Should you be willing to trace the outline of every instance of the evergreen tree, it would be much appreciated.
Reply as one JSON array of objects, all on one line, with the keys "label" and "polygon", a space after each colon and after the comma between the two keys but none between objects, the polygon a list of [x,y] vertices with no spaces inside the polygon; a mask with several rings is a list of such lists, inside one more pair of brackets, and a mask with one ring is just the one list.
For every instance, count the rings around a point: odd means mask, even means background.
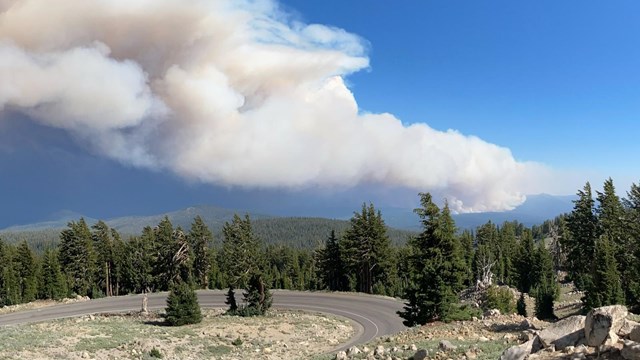
[{"label": "evergreen tree", "polygon": [[517,247],[517,254],[515,263],[517,276],[517,286],[518,290],[525,293],[529,293],[533,284],[537,281],[536,280],[532,272],[536,258],[533,238],[531,232],[527,229],[523,231],[523,232]]},{"label": "evergreen tree", "polygon": [[126,245],[122,240],[120,234],[114,229],[112,229],[112,235],[113,243],[112,241],[113,256],[112,271],[110,271],[110,279],[113,284],[113,295],[117,296],[126,293],[128,289],[125,289],[126,282],[125,275],[131,272],[131,270],[127,268],[129,264],[128,257],[130,254],[127,253]]},{"label": "evergreen tree", "polygon": [[182,282],[191,283],[192,279],[192,272],[193,254],[187,238],[181,228],[174,229],[168,217],[165,217],[154,230],[155,238],[154,246],[155,250],[155,260],[153,266],[153,277],[155,281],[155,288],[162,291],[167,289],[168,284],[175,282]]},{"label": "evergreen tree", "polygon": [[41,298],[48,299],[59,300],[65,297],[67,294],[66,282],[61,270],[57,254],[55,250],[47,249],[43,255],[42,264],[42,280],[39,292]]},{"label": "evergreen tree", "polygon": [[624,303],[624,296],[621,284],[620,274],[619,274],[613,248],[607,236],[603,235],[597,242],[592,276],[592,281],[585,294],[584,301],[587,310],[598,307]]},{"label": "evergreen tree", "polygon": [[230,286],[226,295],[226,297],[225,304],[229,306],[227,313],[231,314],[235,314],[238,308],[235,296],[235,294],[233,286]]},{"label": "evergreen tree", "polygon": [[322,287],[334,291],[345,291],[347,286],[344,263],[343,263],[339,239],[337,238],[334,230],[332,230],[324,248],[317,250],[315,256],[317,267],[318,277]]},{"label": "evergreen tree", "polygon": [[537,317],[541,319],[554,319],[554,302],[559,295],[559,287],[556,278],[551,254],[546,248],[542,240],[536,250],[534,266],[532,269],[532,275],[535,281],[532,285],[532,290],[536,303],[535,309]]},{"label": "evergreen tree", "polygon": [[260,274],[253,274],[249,280],[246,290],[244,293],[244,301],[246,304],[246,309],[244,309],[244,315],[264,315],[266,312],[272,305],[272,297],[268,287],[267,288]]},{"label": "evergreen tree", "polygon": [[367,205],[363,203],[361,213],[355,212],[350,221],[350,226],[343,236],[343,260],[349,273],[355,276],[355,291],[373,294],[374,285],[385,286],[390,270],[390,242],[381,213],[374,208],[373,204]]},{"label": "evergreen tree", "polygon": [[473,269],[474,251],[474,236],[472,232],[468,230],[464,230],[460,236],[460,242],[465,265],[466,272],[465,276],[464,281],[465,286],[469,286],[473,285],[474,277]]},{"label": "evergreen tree", "polygon": [[179,326],[200,323],[202,319],[201,309],[198,302],[197,295],[193,288],[183,281],[179,281],[173,285],[168,296],[167,301],[166,313],[165,318],[167,323],[172,326]]},{"label": "evergreen tree", "polygon": [[63,230],[60,235],[59,256],[63,270],[67,277],[69,284],[70,290],[76,294],[84,296],[94,296],[93,292],[96,290],[95,280],[96,266],[96,256],[93,247],[91,233],[84,219],[82,218],[77,222],[70,222],[67,229]]},{"label": "evergreen tree", "polygon": [[231,285],[238,287],[246,285],[251,275],[261,272],[264,267],[264,260],[261,253],[261,243],[253,232],[250,219],[246,214],[244,219],[235,214],[231,223],[226,222],[223,228],[223,244],[221,253],[221,257],[226,277]]},{"label": "evergreen tree", "polygon": [[598,205],[596,212],[602,234],[607,237],[616,259],[619,274],[623,283],[628,285],[624,287],[625,299],[632,301],[635,297],[634,293],[636,286],[634,265],[636,264],[635,253],[635,242],[629,229],[625,224],[625,210],[621,200],[616,194],[612,179],[610,178],[604,182],[603,192],[597,192],[597,197]]},{"label": "evergreen tree", "polygon": [[200,288],[205,289],[209,286],[209,277],[212,258],[209,257],[209,250],[212,245],[213,240],[213,236],[211,232],[200,216],[197,216],[194,220],[188,235],[189,242],[193,251],[193,274],[196,282]]},{"label": "evergreen tree", "polygon": [[527,317],[525,294],[524,292],[521,292],[518,300],[516,304],[517,314],[522,316]]},{"label": "evergreen tree", "polygon": [[632,264],[628,270],[629,272],[625,281],[626,301],[628,305],[640,308],[640,186],[634,183],[627,193],[627,198],[623,201],[625,208],[625,217],[627,226],[627,230],[631,239],[629,244],[630,248],[626,250],[632,255]]},{"label": "evergreen tree", "polygon": [[15,249],[11,246],[5,244],[0,238],[0,307],[4,306],[15,305],[21,303],[21,291],[19,275],[15,268],[16,268],[14,260],[15,256]]},{"label": "evergreen tree", "polygon": [[37,264],[35,256],[26,242],[27,241],[22,241],[17,249],[16,268],[20,282],[21,302],[30,302],[35,300],[37,295],[37,279],[36,277],[38,264]]},{"label": "evergreen tree", "polygon": [[113,296],[112,275],[114,264],[114,254],[112,232],[108,225],[101,220],[92,226],[93,231],[92,236],[94,248],[96,252],[96,282],[98,287],[103,291],[105,296]]},{"label": "evergreen tree", "polygon": [[595,242],[599,235],[599,231],[598,220],[595,214],[594,203],[590,184],[587,182],[582,190],[578,191],[578,199],[574,201],[574,208],[567,218],[567,225],[568,235],[565,239],[565,247],[568,253],[568,259],[567,263],[569,275],[574,282],[577,288],[582,290],[587,289],[590,283],[591,264],[595,251]]},{"label": "evergreen tree", "polygon": [[144,228],[141,236],[132,238],[125,245],[126,262],[123,270],[124,278],[128,283],[126,287],[130,292],[138,293],[154,291],[155,282],[153,278],[154,266],[156,261],[155,242],[155,235],[152,228],[148,226]]},{"label": "evergreen tree", "polygon": [[415,210],[421,220],[423,231],[408,243],[414,251],[410,261],[412,278],[412,284],[407,290],[404,297],[407,301],[404,310],[398,314],[405,319],[405,324],[410,326],[436,320],[447,321],[452,313],[454,303],[458,301],[457,292],[461,290],[464,276],[464,264],[456,232],[455,225],[447,205],[440,211],[437,205],[433,203],[431,195],[427,193],[420,193],[422,208]]}]

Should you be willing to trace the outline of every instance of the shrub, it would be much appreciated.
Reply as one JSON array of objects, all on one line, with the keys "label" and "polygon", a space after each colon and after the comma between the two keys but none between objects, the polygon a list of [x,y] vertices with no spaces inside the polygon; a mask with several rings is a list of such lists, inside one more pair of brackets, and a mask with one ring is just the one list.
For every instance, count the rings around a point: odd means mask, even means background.
[{"label": "shrub", "polygon": [[448,318],[449,321],[465,321],[470,320],[474,317],[479,318],[482,316],[482,312],[479,308],[475,308],[467,304],[453,304]]},{"label": "shrub", "polygon": [[232,341],[232,345],[237,346],[241,346],[243,343],[242,339],[238,338],[236,338],[236,339]]},{"label": "shrub", "polygon": [[506,288],[501,288],[496,286],[492,286],[487,290],[483,304],[483,310],[495,309],[499,309],[501,313],[506,314],[511,314],[516,311],[516,307],[515,300],[513,294],[510,289]]},{"label": "shrub", "polygon": [[202,321],[202,316],[196,293],[190,285],[184,282],[180,282],[173,285],[170,293],[167,299],[167,305],[165,319],[168,324],[174,326],[178,326],[198,323]]},{"label": "shrub", "polygon": [[163,357],[162,353],[156,348],[154,346],[149,352],[149,356],[153,358],[162,359]]}]

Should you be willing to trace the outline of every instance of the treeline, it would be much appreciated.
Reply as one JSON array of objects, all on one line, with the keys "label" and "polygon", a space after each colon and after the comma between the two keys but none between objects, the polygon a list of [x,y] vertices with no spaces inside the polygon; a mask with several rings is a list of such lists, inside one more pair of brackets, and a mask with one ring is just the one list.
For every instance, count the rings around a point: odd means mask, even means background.
[{"label": "treeline", "polygon": [[172,283],[185,282],[197,288],[245,288],[251,276],[259,275],[267,288],[312,290],[354,291],[402,297],[408,302],[402,314],[408,324],[458,318],[465,309],[458,304],[458,295],[464,288],[486,288],[492,284],[509,285],[536,298],[536,315],[543,318],[553,318],[553,303],[558,297],[558,274],[569,273],[564,281],[574,281],[578,288],[585,291],[586,308],[618,303],[638,307],[640,297],[640,188],[633,184],[625,199],[618,198],[610,178],[594,200],[589,183],[579,192],[573,211],[531,228],[516,222],[506,222],[499,225],[489,222],[472,231],[458,232],[447,204],[440,209],[428,194],[420,194],[421,207],[416,210],[422,230],[405,244],[394,244],[380,212],[371,204],[365,204],[352,216],[345,229],[328,232],[323,245],[310,250],[285,244],[267,244],[258,236],[249,217],[236,216],[224,224],[220,235],[214,236],[201,217],[196,217],[188,230],[175,227],[167,217],[153,227],[145,227],[140,235],[126,239],[102,221],[90,226],[82,219],[70,223],[59,235],[59,243],[38,254],[24,241],[16,245],[0,242],[0,304],[9,305],[41,298],[56,299],[71,295],[97,297],[167,290]]},{"label": "treeline", "polygon": [[[266,218],[252,219],[252,227],[255,234],[266,244],[285,245],[289,247],[312,250],[323,244],[332,229],[341,234],[349,227],[349,221],[323,218],[291,217],[283,217],[279,218]],[[50,229],[0,232],[0,238],[11,244],[18,244],[25,239],[37,254],[42,255],[45,249],[57,246],[60,239],[60,233],[62,229]],[[389,228],[388,233],[393,244],[398,245],[406,244],[409,237],[414,236],[416,232],[412,231]],[[207,224],[214,235],[215,246],[219,246],[222,238],[222,228],[225,221],[216,218],[206,219],[203,214],[202,219],[208,220]],[[116,225],[111,226],[117,228],[123,239],[138,235],[129,231],[136,225],[122,226],[125,221],[121,221]],[[182,217],[176,223],[180,224],[186,223]],[[193,217],[184,226],[188,228]],[[175,227],[176,221],[169,217]],[[120,228],[126,229],[124,233]],[[216,216],[216,212],[211,215]],[[145,228],[141,225],[140,229]]]}]

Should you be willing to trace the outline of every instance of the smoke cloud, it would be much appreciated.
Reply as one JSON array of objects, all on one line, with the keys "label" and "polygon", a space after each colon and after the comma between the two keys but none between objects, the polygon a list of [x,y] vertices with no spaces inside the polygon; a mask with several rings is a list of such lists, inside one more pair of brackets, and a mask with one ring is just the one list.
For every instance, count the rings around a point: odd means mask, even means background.
[{"label": "smoke cloud", "polygon": [[363,184],[377,184],[443,193],[456,211],[508,210],[524,201],[524,193],[533,191],[550,176],[550,171],[540,164],[517,162],[508,149],[453,131],[440,132],[423,123],[406,126],[391,114],[363,114],[343,80],[345,76],[369,66],[366,41],[339,28],[296,22],[280,10],[276,2],[265,0],[11,0],[0,0],[0,112],[19,111],[42,124],[67,130],[93,150],[126,164],[173,171],[185,178],[220,185],[279,188],[348,187]]}]

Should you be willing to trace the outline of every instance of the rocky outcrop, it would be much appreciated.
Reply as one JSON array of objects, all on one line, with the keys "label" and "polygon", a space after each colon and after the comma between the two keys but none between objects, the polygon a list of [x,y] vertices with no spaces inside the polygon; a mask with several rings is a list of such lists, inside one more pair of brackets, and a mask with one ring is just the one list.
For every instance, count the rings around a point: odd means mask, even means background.
[{"label": "rocky outcrop", "polygon": [[592,310],[587,314],[584,325],[584,334],[587,345],[595,347],[605,344],[611,345],[618,342],[618,336],[617,334],[623,325],[628,314],[627,307],[620,305],[615,305],[597,308]]},{"label": "rocky outcrop", "polygon": [[569,346],[575,346],[584,338],[585,320],[585,316],[576,315],[562,320],[555,323],[546,328],[539,333],[539,337],[543,347],[547,348],[553,345],[556,350],[562,350]]},{"label": "rocky outcrop", "polygon": [[629,360],[640,360],[640,343],[628,340],[624,341],[624,345],[621,351],[621,355],[624,359]]},{"label": "rocky outcrop", "polygon": [[[571,359],[584,359],[588,357],[598,357],[603,354],[611,354],[603,358],[611,359],[640,360],[640,341],[635,341],[636,338],[640,338],[640,324],[627,319],[628,312],[625,306],[616,305],[594,309],[585,316],[573,316],[551,325],[541,331],[539,335],[520,345],[513,346],[502,353],[500,360],[521,360],[539,358],[560,358],[568,354]],[[535,354],[541,350],[546,355]],[[550,354],[562,351],[558,356]]]}]

